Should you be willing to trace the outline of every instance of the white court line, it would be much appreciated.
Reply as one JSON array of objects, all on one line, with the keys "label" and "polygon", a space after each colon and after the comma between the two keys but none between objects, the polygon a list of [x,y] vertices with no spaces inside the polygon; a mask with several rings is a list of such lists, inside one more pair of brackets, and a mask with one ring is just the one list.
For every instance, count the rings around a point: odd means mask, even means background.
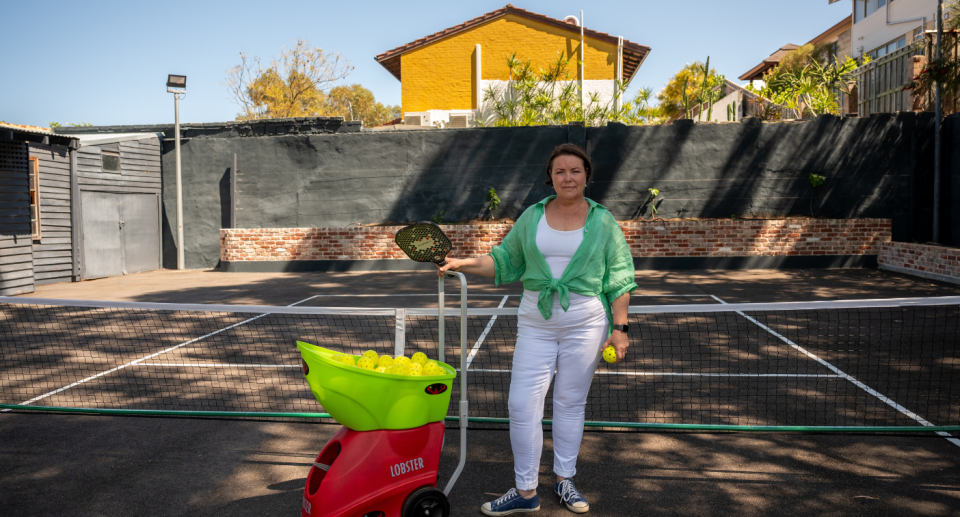
[{"label": "white court line", "polygon": [[[767,377],[774,378],[842,378],[838,375],[820,374],[744,374],[722,373],[708,373],[652,372],[620,371],[603,371],[597,370],[596,375],[646,376],[653,377],[663,376],[670,377],[730,377],[763,378]],[[510,373],[513,371],[508,369],[471,369],[470,372],[497,373]]]},{"label": "white court line", "polygon": [[[147,360],[190,344],[258,319],[271,313],[264,313],[254,317],[207,334],[202,336],[130,362],[126,363],[122,365],[75,382],[58,389],[33,398],[22,403],[19,405],[27,405],[37,401],[59,393],[92,380],[143,362]],[[314,296],[289,305],[289,307],[311,300]],[[0,412],[5,412],[10,411],[10,409],[5,409]]]},{"label": "white court line", "polygon": [[[839,375],[825,374],[746,374],[724,373],[709,373],[695,372],[691,373],[675,372],[642,372],[621,370],[619,371],[596,371],[597,375],[645,376],[652,377],[660,376],[675,377],[715,377],[778,378],[843,378]],[[172,367],[224,368],[302,368],[302,365],[263,365],[202,363],[198,364],[186,363],[141,363],[137,366]],[[498,373],[512,373],[511,369],[470,369],[471,372]],[[461,371],[458,367],[455,371]]]},{"label": "white court line", "polygon": [[[392,294],[332,294],[316,295],[312,298],[331,297],[349,297],[351,298],[364,297],[436,297],[438,294],[398,294],[394,293]],[[471,294],[470,297],[500,297],[500,294]]]},{"label": "white court line", "polygon": [[[787,338],[774,331],[756,320],[740,311],[734,311],[738,314],[787,344],[802,353],[834,372],[840,377],[845,379],[862,389],[903,414],[924,426],[931,427],[935,427],[935,425],[880,393],[853,377],[842,371],[830,363],[807,351]],[[955,445],[960,446],[960,439],[954,438],[950,433],[940,431],[936,433],[942,436]],[[728,303],[715,296],[710,295],[723,305]]]},{"label": "white court line", "polygon": [[[483,342],[497,319],[497,315],[493,315],[489,321],[483,332],[478,339],[467,358],[466,364],[468,369]],[[510,295],[505,295],[497,308],[503,308]]]},{"label": "white court line", "polygon": [[193,364],[189,363],[141,363],[137,366],[171,367],[187,367],[210,368],[302,368],[302,365],[280,365],[258,364],[228,364],[206,363]]}]

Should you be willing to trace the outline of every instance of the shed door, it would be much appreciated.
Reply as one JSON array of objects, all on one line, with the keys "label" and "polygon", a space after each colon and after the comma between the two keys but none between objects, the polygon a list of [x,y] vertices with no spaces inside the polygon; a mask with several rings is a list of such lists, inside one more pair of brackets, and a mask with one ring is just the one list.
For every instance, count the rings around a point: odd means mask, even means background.
[{"label": "shed door", "polygon": [[118,194],[94,192],[81,192],[83,231],[83,238],[85,277],[89,279],[121,275],[123,267],[120,224],[121,218]]},{"label": "shed door", "polygon": [[83,230],[85,277],[89,279],[160,269],[159,200],[157,194],[123,194],[92,192],[82,192]]},{"label": "shed door", "polygon": [[158,196],[154,194],[124,194],[118,195],[120,199],[121,231],[123,252],[124,274],[128,274],[159,269],[160,245]]}]

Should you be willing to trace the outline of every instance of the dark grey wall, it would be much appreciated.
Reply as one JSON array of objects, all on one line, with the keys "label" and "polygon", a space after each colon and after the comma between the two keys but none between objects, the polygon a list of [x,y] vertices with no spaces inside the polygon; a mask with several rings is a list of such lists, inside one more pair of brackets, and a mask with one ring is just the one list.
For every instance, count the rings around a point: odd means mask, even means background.
[{"label": "dark grey wall", "polygon": [[[219,263],[218,229],[228,226],[231,202],[229,177],[233,152],[238,154],[237,222],[240,227],[318,227],[431,219],[444,210],[444,221],[466,220],[482,215],[487,191],[494,186],[503,202],[495,217],[516,217],[524,208],[552,192],[545,184],[544,162],[554,146],[569,141],[585,146],[595,164],[595,175],[586,195],[606,205],[620,219],[651,216],[648,188],[660,189],[659,216],[718,218],[750,216],[892,217],[895,240],[928,242],[932,236],[933,115],[904,113],[859,119],[827,116],[808,121],[771,124],[747,118],[743,123],[630,127],[614,124],[599,128],[568,126],[410,131],[358,132],[359,127],[333,119],[293,119],[249,125],[238,122],[183,129],[182,153],[186,266],[190,268],[210,267]],[[164,218],[164,267],[174,267],[176,214],[173,146],[167,126],[152,126],[147,130],[167,132],[162,151]],[[947,177],[960,175],[960,157],[945,156],[945,199],[960,182]],[[952,236],[960,207],[944,203],[946,236]],[[814,190],[807,179],[811,172],[827,177],[826,184]],[[944,147],[958,137],[948,131]],[[946,125],[957,126],[960,120],[952,116]]]}]

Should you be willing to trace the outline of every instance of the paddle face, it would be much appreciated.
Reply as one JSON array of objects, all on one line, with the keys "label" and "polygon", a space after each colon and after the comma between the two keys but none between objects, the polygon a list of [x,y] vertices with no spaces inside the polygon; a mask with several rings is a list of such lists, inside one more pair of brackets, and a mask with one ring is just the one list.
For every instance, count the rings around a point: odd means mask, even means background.
[{"label": "paddle face", "polygon": [[442,266],[446,264],[445,257],[452,249],[452,245],[450,241],[437,224],[429,222],[420,222],[405,227],[398,231],[395,237],[395,243],[412,259],[419,262],[432,262]]}]

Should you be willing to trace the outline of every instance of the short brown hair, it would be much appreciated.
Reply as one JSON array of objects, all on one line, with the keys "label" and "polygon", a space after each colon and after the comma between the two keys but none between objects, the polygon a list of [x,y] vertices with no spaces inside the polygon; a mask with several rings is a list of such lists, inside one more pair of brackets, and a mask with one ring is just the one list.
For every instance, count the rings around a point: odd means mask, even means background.
[{"label": "short brown hair", "polygon": [[552,168],[552,164],[555,158],[561,155],[569,155],[579,157],[582,161],[584,165],[586,176],[586,181],[589,182],[592,176],[592,163],[582,148],[575,144],[567,143],[558,146],[554,149],[549,158],[546,169],[547,179],[544,185],[553,186],[551,174]]}]

